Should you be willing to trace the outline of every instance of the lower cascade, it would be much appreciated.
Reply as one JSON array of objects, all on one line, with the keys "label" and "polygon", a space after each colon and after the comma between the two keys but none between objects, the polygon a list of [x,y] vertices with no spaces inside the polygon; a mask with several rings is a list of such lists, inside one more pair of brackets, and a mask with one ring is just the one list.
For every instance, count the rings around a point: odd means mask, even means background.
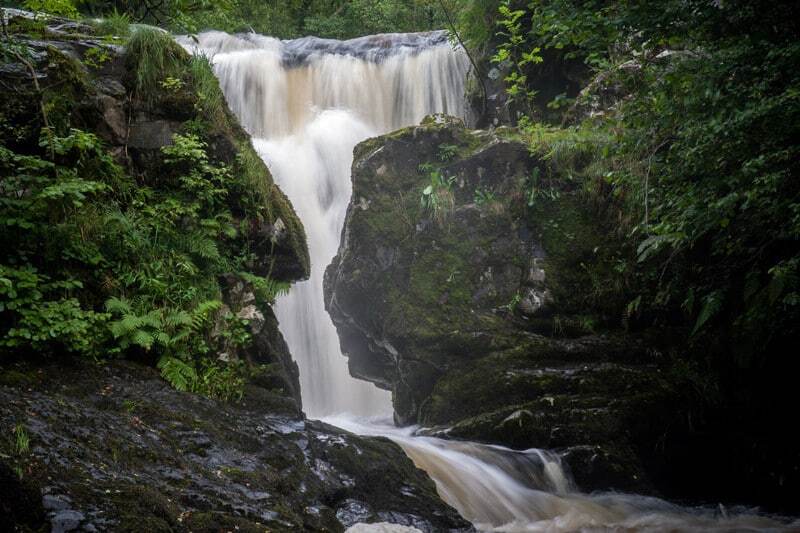
[{"label": "lower cascade", "polygon": [[543,450],[515,451],[504,447],[418,436],[414,427],[396,428],[392,423],[391,393],[350,376],[335,328],[324,306],[323,273],[337,251],[351,191],[350,174],[354,147],[363,140],[420,122],[425,116],[440,113],[466,118],[468,112],[464,96],[469,63],[463,51],[450,45],[444,32],[374,36],[343,42],[306,38],[287,42],[254,34],[233,36],[218,32],[205,32],[194,41],[182,39],[184,46],[211,58],[230,107],[254,139],[254,145],[268,165],[278,183],[297,210],[307,232],[312,267],[310,279],[294,286],[289,294],[280,298],[276,308],[281,330],[299,366],[304,409],[309,418],[319,419],[358,434],[388,437],[401,446],[414,463],[432,477],[442,498],[482,531],[560,531],[620,529],[633,530],[759,530],[784,528],[782,522],[745,511],[701,508],[682,508],[657,498],[611,493],[585,494],[578,492],[556,454]]}]

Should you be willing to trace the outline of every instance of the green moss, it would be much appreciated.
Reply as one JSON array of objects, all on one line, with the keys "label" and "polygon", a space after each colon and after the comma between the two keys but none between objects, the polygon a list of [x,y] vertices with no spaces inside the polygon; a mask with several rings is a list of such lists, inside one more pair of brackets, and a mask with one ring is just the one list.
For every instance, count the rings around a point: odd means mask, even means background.
[{"label": "green moss", "polygon": [[[475,362],[462,364],[458,368],[444,374],[438,381],[422,414],[422,424],[440,424],[460,420],[510,405],[519,404],[531,399],[564,390],[569,384],[569,380],[553,375],[538,375],[527,370],[531,365],[524,363],[524,359],[501,353],[496,353]],[[538,352],[537,347],[528,347]]]},{"label": "green moss", "polygon": [[[547,274],[547,284],[554,298],[557,312],[569,315],[583,315],[582,321],[575,318],[570,319],[563,325],[573,327],[578,323],[582,323],[582,329],[591,329],[591,325],[620,319],[623,309],[628,300],[629,291],[624,273],[624,257],[628,253],[623,244],[617,241],[613,224],[601,213],[594,209],[585,193],[565,191],[555,200],[542,199],[535,201],[526,214],[528,223],[539,239],[547,255],[542,266]],[[602,319],[598,322],[592,315],[598,315]]]},{"label": "green moss", "polygon": [[0,143],[28,152],[39,144],[40,133],[45,124],[42,113],[43,107],[49,123],[56,133],[63,134],[68,131],[74,115],[80,108],[79,104],[81,97],[87,90],[88,77],[85,69],[80,62],[50,45],[46,50],[47,80],[40,82],[41,94],[37,93],[33,84],[27,77],[12,91],[7,91],[4,95],[4,104],[0,110]]},{"label": "green moss", "polygon": [[180,510],[167,496],[152,488],[144,486],[135,486],[124,488],[112,497],[119,514],[119,524],[115,527],[115,531],[126,532],[138,532],[142,531],[157,532],[171,532],[181,528],[181,523],[179,519],[181,515]]},{"label": "green moss", "polygon": [[[276,224],[279,219],[285,228],[285,242],[283,246],[289,262],[293,263],[290,269],[283,268],[273,272],[279,281],[293,281],[307,278],[310,274],[310,259],[304,227],[288,199],[276,184],[268,168],[253,147],[249,137],[228,111],[227,126],[235,144],[236,154],[233,171],[247,187],[241,192],[245,199],[244,205],[249,206],[258,213],[258,218],[269,224]],[[279,276],[281,272],[286,272],[283,277]]]},{"label": "green moss", "polygon": [[254,522],[246,519],[217,512],[194,512],[185,517],[184,524],[189,531],[205,532],[218,531],[240,531],[246,533],[263,533],[277,530]]}]

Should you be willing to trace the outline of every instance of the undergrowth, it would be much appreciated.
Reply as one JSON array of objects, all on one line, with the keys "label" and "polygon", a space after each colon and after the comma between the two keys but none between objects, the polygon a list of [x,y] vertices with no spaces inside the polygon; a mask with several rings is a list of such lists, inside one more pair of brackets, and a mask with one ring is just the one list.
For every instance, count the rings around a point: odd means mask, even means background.
[{"label": "undergrowth", "polygon": [[[114,155],[94,132],[73,127],[73,111],[91,88],[85,77],[108,59],[87,52],[88,74],[53,50],[53,72],[37,88],[24,85],[10,93],[9,104],[0,110],[0,225],[0,313],[0,357],[18,357],[24,354],[69,355],[94,358],[130,357],[156,364],[174,387],[226,400],[240,399],[250,370],[238,357],[254,343],[248,322],[223,304],[222,278],[233,273],[253,291],[262,309],[288,290],[288,283],[265,275],[265,265],[271,274],[270,247],[254,240],[253,228],[272,220],[276,204],[287,225],[300,223],[290,218],[291,208],[274,188],[264,165],[229,112],[207,57],[188,55],[167,32],[142,27],[131,34],[126,53],[128,100],[135,107],[149,110],[177,102],[190,117],[169,144],[153,154],[154,161],[143,168]],[[3,63],[33,55],[14,39],[1,45]],[[130,20],[120,14],[98,24],[98,33],[124,33]],[[216,150],[211,147],[223,135],[234,150]],[[305,249],[302,228],[296,246]],[[70,75],[64,84],[61,68]]]}]

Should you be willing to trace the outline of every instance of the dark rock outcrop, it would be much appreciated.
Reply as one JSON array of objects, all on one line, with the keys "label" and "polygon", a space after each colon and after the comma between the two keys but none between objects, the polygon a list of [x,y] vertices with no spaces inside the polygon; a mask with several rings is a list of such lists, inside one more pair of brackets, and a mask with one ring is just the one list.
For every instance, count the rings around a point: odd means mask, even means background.
[{"label": "dark rock outcrop", "polygon": [[[114,531],[340,531],[356,522],[390,522],[414,526],[427,532],[470,529],[467,523],[439,500],[432,481],[408,460],[398,446],[385,439],[358,437],[329,426],[275,410],[264,412],[266,390],[251,384],[241,405],[225,404],[170,388],[153,369],[122,362],[101,366],[89,362],[75,361],[52,364],[0,366],[0,458],[0,525],[5,530],[40,530],[48,523],[53,530]],[[19,426],[30,444],[21,450],[10,441]],[[14,462],[21,477],[5,465],[6,461]]]},{"label": "dark rock outcrop", "polygon": [[[17,126],[14,132],[2,132],[2,139],[13,149],[38,144],[40,131],[44,125],[39,108],[39,98],[53,116],[73,127],[96,133],[107,145],[110,153],[134,176],[160,176],[159,166],[163,164],[162,147],[170,145],[174,134],[186,131],[186,122],[195,119],[202,106],[197,93],[185,88],[163,92],[153,99],[140,99],[135,90],[135,58],[131,58],[123,46],[76,31],[90,31],[86,25],[62,29],[66,21],[51,16],[45,28],[50,40],[36,40],[24,31],[14,37],[24,52],[18,58],[11,55],[0,64],[0,79],[4,87],[4,107],[0,116],[0,128]],[[213,130],[207,132],[209,157],[230,166],[234,172],[252,174],[255,188],[263,189],[264,199],[260,223],[251,225],[249,238],[254,244],[253,251],[258,260],[253,268],[278,280],[293,281],[308,278],[310,265],[304,229],[290,202],[275,184],[269,171],[252,146],[249,137],[226,106]],[[30,22],[24,12],[10,10],[3,12],[11,31]],[[228,198],[235,214],[242,198],[232,196]],[[35,76],[40,90],[36,90],[32,77]]]},{"label": "dark rock outcrop", "polygon": [[[327,305],[340,333],[343,351],[349,358],[351,373],[392,390],[398,422],[427,425],[435,434],[522,447],[561,449],[583,489],[609,488],[649,490],[641,450],[653,444],[658,425],[669,418],[670,385],[659,372],[656,357],[634,338],[594,334],[581,313],[582,291],[592,290],[579,264],[599,258],[596,248],[607,230],[567,181],[552,184],[557,200],[528,202],[531,176],[546,169],[511,130],[471,131],[446,119],[428,119],[424,124],[358,145],[353,170],[353,194],[338,255],[326,274]],[[420,206],[431,172],[452,184],[433,187],[440,207],[431,211]]]}]

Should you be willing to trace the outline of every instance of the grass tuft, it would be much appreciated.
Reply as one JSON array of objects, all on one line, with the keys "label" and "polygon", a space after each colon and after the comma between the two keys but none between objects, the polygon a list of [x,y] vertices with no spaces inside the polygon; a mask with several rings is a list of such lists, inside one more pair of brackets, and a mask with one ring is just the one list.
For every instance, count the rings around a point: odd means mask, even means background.
[{"label": "grass tuft", "polygon": [[224,96],[215,75],[209,58],[203,54],[197,54],[192,56],[189,62],[189,72],[192,80],[192,84],[198,98],[198,105],[203,115],[213,124],[221,129],[229,122]]},{"label": "grass tuft", "polygon": [[127,64],[129,71],[134,72],[134,92],[137,97],[147,102],[153,102],[160,91],[162,82],[170,77],[180,79],[189,59],[188,54],[180,45],[176,43],[170,34],[155,28],[146,27],[137,29],[130,38],[127,49]]}]

